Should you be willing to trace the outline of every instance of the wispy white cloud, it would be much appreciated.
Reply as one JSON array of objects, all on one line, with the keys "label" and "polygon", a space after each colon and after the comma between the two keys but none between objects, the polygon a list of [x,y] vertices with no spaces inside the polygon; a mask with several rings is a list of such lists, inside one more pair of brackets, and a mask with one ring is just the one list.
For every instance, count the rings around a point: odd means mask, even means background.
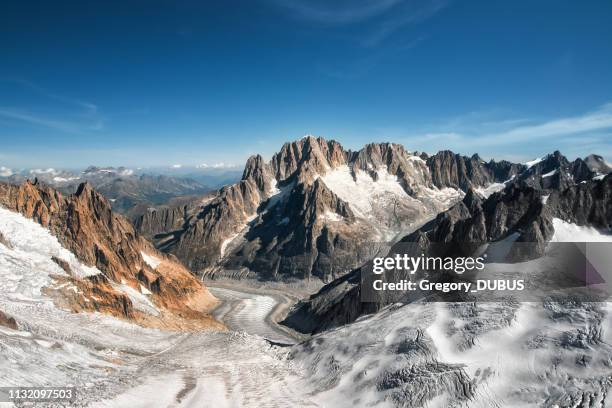
[{"label": "wispy white cloud", "polygon": [[310,0],[270,0],[275,4],[284,9],[288,10],[295,18],[312,23],[340,27],[359,24],[365,24],[357,42],[366,47],[377,46],[392,34],[405,26],[423,21],[431,17],[447,6],[450,0],[358,0],[335,2],[323,0],[314,1]]},{"label": "wispy white cloud", "polygon": [[556,119],[539,124],[520,126],[510,130],[493,135],[488,138],[489,142],[496,144],[547,138],[576,134],[586,132],[612,128],[612,103],[607,103],[598,109],[592,112],[583,115]]},{"label": "wispy white cloud", "polygon": [[23,79],[10,79],[2,81],[6,82],[10,82],[21,85],[49,98],[57,101],[75,105],[80,107],[84,109],[86,114],[96,114],[98,111],[98,106],[92,103],[80,100],[81,99],[72,98],[57,94],[43,88],[30,81]]},{"label": "wispy white cloud", "polygon": [[578,156],[594,152],[609,158],[612,153],[609,141],[612,135],[612,103],[607,103],[596,109],[580,115],[537,121],[525,119],[506,119],[497,121],[485,119],[486,116],[470,113],[461,118],[455,118],[438,127],[397,138],[411,148],[432,152],[444,149],[451,149],[465,154],[474,152],[485,153],[490,157],[505,158],[515,157],[529,158],[532,152],[546,153],[556,149]]},{"label": "wispy white cloud", "polygon": [[399,47],[388,47],[377,49],[372,52],[368,52],[365,56],[353,60],[343,61],[333,63],[325,62],[319,62],[315,64],[315,69],[323,75],[338,79],[347,80],[357,79],[366,75],[390,56],[402,52],[406,51],[417,46],[420,42],[424,41],[425,37],[421,36]]},{"label": "wispy white cloud", "polygon": [[305,20],[327,24],[350,24],[364,21],[383,14],[402,2],[402,0],[359,0],[342,2],[320,1],[296,0],[276,0],[276,4],[289,10],[297,17]]},{"label": "wispy white cloud", "polygon": [[[0,117],[10,120],[48,128],[69,133],[78,133],[101,130],[104,126],[104,121],[96,104],[65,96],[51,92],[29,81],[21,79],[0,79],[1,83],[15,86],[17,92],[22,92],[30,91],[28,106],[0,106]],[[45,107],[43,114],[43,109],[35,109],[34,106],[41,106]]]},{"label": "wispy white cloud", "polygon": [[5,118],[12,119],[31,124],[38,125],[66,132],[74,133],[78,131],[78,126],[70,122],[60,121],[37,116],[26,112],[22,112],[13,108],[6,108],[0,107],[0,116]]},{"label": "wispy white cloud", "polygon": [[404,7],[402,11],[385,19],[371,31],[368,33],[362,41],[362,44],[367,47],[373,47],[377,46],[395,32],[405,26],[426,20],[433,16],[448,5],[448,0],[434,0],[425,2],[421,5],[417,5],[413,2]]},{"label": "wispy white cloud", "polygon": [[211,163],[213,164],[204,163],[196,165],[196,168],[201,169],[227,169],[239,167],[238,165],[229,163],[219,162],[217,163]]}]

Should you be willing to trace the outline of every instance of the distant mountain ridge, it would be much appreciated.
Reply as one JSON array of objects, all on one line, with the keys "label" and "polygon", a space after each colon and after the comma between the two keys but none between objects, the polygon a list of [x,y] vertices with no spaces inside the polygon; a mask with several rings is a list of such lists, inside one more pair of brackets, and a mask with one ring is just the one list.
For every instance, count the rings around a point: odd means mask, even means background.
[{"label": "distant mountain ridge", "polygon": [[81,172],[52,169],[33,169],[14,174],[4,178],[7,182],[18,185],[29,179],[35,179],[61,191],[66,194],[73,194],[82,182],[88,182],[99,192],[109,199],[114,210],[127,216],[132,219],[145,211],[150,206],[164,204],[176,197],[191,195],[201,195],[214,189],[192,179],[184,177],[176,177],[163,174],[156,174],[142,173],[126,167],[104,167],[90,166]]}]

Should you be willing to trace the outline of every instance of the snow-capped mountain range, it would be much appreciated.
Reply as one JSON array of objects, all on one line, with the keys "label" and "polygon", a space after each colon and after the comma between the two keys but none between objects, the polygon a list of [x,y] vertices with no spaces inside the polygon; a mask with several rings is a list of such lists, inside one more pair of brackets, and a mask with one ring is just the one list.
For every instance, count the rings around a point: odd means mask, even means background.
[{"label": "snow-capped mountain range", "polygon": [[206,274],[227,274],[277,280],[300,279],[314,277],[327,281],[342,276],[379,251],[417,229],[441,212],[456,204],[471,190],[483,198],[505,189],[529,187],[542,191],[562,191],[577,184],[603,178],[610,168],[601,157],[593,155],[570,162],[559,151],[527,164],[493,161],[485,162],[477,155],[466,157],[445,150],[431,156],[408,152],[402,145],[390,143],[372,143],[357,151],[346,150],[337,142],[309,136],[285,145],[266,163],[261,156],[253,156],[247,162],[240,182],[223,188],[207,197],[176,206],[166,206],[148,211],[134,222],[137,230],[154,241],[158,248],[176,255],[195,271]]}]

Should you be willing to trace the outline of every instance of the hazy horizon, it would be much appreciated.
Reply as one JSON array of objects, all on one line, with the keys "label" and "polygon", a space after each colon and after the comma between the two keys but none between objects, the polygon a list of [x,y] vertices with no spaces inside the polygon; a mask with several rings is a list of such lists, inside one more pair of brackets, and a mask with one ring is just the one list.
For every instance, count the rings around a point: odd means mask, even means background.
[{"label": "hazy horizon", "polygon": [[[136,163],[124,162],[116,162],[112,164],[103,162],[91,163],[83,165],[76,165],[64,164],[59,162],[55,165],[51,162],[47,164],[37,164],[33,166],[10,166],[0,165],[0,176],[2,176],[2,171],[10,170],[14,172],[36,169],[42,173],[51,169],[73,171],[81,171],[93,166],[101,168],[113,167],[116,168],[123,167],[144,172],[148,171],[163,172],[169,174],[175,173],[179,174],[184,172],[195,171],[214,171],[218,172],[229,171],[242,171],[247,160],[248,160],[248,155],[240,162],[230,163],[218,162],[204,163],[206,162],[163,163],[144,165]],[[480,155],[483,160],[487,161],[492,160],[496,161],[507,160],[518,163],[523,163],[550,154],[559,149],[553,148],[553,149],[534,156],[518,158],[514,157],[496,157],[486,156],[476,151],[471,152],[453,151],[455,153],[470,157],[474,154]],[[273,155],[280,150],[284,143],[290,143],[301,139],[297,138],[281,143],[275,151],[269,154],[265,154],[256,152],[252,154],[260,154],[267,161],[271,159]],[[584,158],[589,154],[596,154],[602,156],[608,163],[611,159],[596,152],[592,152],[581,156],[576,156],[566,155],[564,151],[560,151],[571,161],[577,158]],[[434,151],[412,150],[403,145],[410,152],[426,153],[431,156],[442,150],[453,150],[446,148]],[[345,149],[354,151],[361,149],[364,145],[354,148],[347,147],[342,141],[337,139],[323,137],[329,141],[334,140],[342,145]],[[384,143],[390,141],[373,141],[370,143]]]},{"label": "hazy horizon", "polygon": [[[234,162],[186,162],[176,163],[164,161],[158,163],[142,164],[116,161],[109,157],[107,162],[99,161],[86,164],[76,165],[69,162],[46,162],[35,163],[31,165],[11,166],[0,163],[0,176],[5,172],[9,171],[16,172],[26,170],[36,170],[42,173],[50,169],[73,171],[81,171],[91,167],[105,168],[110,167],[124,167],[144,172],[150,170],[157,172],[178,173],[189,171],[235,171],[242,170],[250,155],[260,154],[267,162],[273,155],[279,151],[285,143],[291,143],[302,138],[295,138],[279,144],[276,150],[268,154],[261,152],[253,152],[240,161]],[[533,156],[527,156],[503,155],[499,157],[488,156],[476,151],[463,151],[446,148],[430,151],[410,149],[400,142],[410,153],[425,153],[431,156],[442,150],[449,150],[467,157],[477,154],[485,161],[493,160],[497,161],[506,160],[518,163],[523,163],[546,155],[558,150],[570,160],[578,158],[584,158],[590,154],[596,154],[601,156],[609,163],[611,158],[595,151],[589,152],[583,155],[568,155],[563,151],[554,147],[549,150]],[[348,147],[341,140],[314,135],[314,137],[321,137],[329,141],[333,140],[339,143],[347,150],[360,150],[365,144],[354,148]],[[370,143],[398,143],[391,141],[371,141]]]}]

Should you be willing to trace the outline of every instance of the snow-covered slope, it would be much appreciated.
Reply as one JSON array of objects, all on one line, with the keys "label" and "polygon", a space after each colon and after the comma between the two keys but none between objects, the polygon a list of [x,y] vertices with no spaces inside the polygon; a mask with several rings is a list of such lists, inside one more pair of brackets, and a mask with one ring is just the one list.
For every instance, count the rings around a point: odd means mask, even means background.
[{"label": "snow-covered slope", "polygon": [[[541,303],[428,303],[390,306],[375,315],[365,317],[352,324],[320,334],[303,344],[295,347],[292,355],[296,362],[302,364],[312,381],[316,401],[322,406],[421,407],[523,407],[610,406],[607,395],[609,372],[607,361],[612,349],[608,340],[610,333],[602,328],[609,328],[612,321],[606,304],[551,301]],[[579,405],[584,400],[591,401],[591,405]]]},{"label": "snow-covered slope", "polygon": [[606,234],[593,227],[587,226],[579,226],[575,224],[569,223],[558,218],[553,218],[554,234],[550,242],[612,242],[612,234]]},{"label": "snow-covered slope", "polygon": [[[57,284],[53,277],[68,277],[66,272],[52,257],[68,263],[73,273],[80,277],[90,276],[101,272],[95,268],[84,265],[41,225],[16,213],[0,207],[0,232],[4,238],[4,243],[0,243],[0,310],[17,320],[18,330],[13,330],[0,326],[0,347],[3,357],[0,361],[0,382],[3,386],[46,385],[71,385],[92,386],[97,383],[104,384],[107,380],[108,371],[118,370],[118,364],[113,362],[114,353],[110,347],[102,350],[93,347],[101,341],[100,334],[104,333],[105,341],[117,348],[130,346],[133,342],[130,338],[137,326],[95,313],[75,314],[57,307],[52,299],[46,294],[46,290],[62,289],[78,292],[77,287],[69,283]],[[154,350],[160,346],[156,331],[137,328],[148,335],[137,337],[141,347]],[[99,367],[95,371],[90,367]]]},{"label": "snow-covered slope", "polygon": [[[54,277],[68,277],[67,273],[51,257],[67,262],[73,271],[89,271],[41,225],[16,213],[0,208],[0,310],[17,321],[17,330],[0,325],[0,385],[5,386],[73,386],[79,388],[74,406],[88,406],[97,400],[94,406],[110,407],[203,406],[304,406],[307,397],[296,391],[301,389],[296,383],[301,377],[284,359],[285,351],[272,347],[262,337],[245,334],[218,332],[181,333],[146,328],[99,313],[72,313],[57,306],[46,292],[57,287]],[[125,284],[116,284],[114,289],[124,291],[137,309],[154,315],[159,311],[148,298],[150,292],[141,289],[141,293]],[[259,303],[268,306],[269,298],[263,296],[253,300],[255,313],[249,321],[257,327],[264,326]]]},{"label": "snow-covered slope", "polygon": [[0,231],[9,245],[0,244],[0,296],[2,300],[11,300],[47,303],[49,299],[42,294],[42,289],[53,284],[52,275],[67,276],[66,272],[51,258],[55,257],[68,263],[72,271],[79,277],[91,276],[102,273],[96,268],[84,265],[69,251],[60,245],[58,240],[39,224],[7,209],[0,208]]},{"label": "snow-covered slope", "polygon": [[[50,296],[44,293],[45,289],[52,290],[71,290],[76,293],[80,293],[77,287],[69,281],[59,282],[53,277],[68,277],[81,278],[90,277],[101,273],[96,267],[84,265],[77,259],[75,255],[61,245],[55,236],[39,224],[19,214],[0,207],[0,232],[4,238],[5,243],[0,243],[0,310],[10,310],[13,314],[18,312],[25,302],[28,306],[39,304],[50,312],[56,309]],[[124,284],[114,285],[115,289],[126,294],[132,301],[136,309],[152,315],[158,315],[159,311],[146,295]],[[64,261],[69,267],[70,275],[59,265]],[[90,295],[83,294],[85,303],[91,301]]]}]

